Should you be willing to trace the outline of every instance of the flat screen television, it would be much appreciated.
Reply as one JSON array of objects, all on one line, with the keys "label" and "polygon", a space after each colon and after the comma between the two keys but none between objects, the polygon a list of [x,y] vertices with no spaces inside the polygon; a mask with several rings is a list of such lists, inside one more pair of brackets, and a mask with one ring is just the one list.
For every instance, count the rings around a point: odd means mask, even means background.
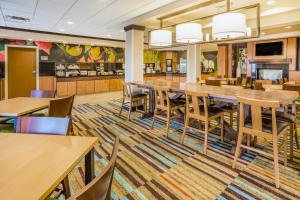
[{"label": "flat screen television", "polygon": [[256,44],[256,48],[255,55],[258,56],[274,56],[283,55],[283,42],[281,41],[277,41],[279,42],[262,43],[260,43]]}]

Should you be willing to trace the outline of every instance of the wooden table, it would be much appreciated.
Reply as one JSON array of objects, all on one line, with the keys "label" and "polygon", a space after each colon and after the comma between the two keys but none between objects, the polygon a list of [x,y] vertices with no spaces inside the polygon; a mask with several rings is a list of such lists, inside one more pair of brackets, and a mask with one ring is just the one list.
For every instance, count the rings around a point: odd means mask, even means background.
[{"label": "wooden table", "polygon": [[92,180],[94,172],[93,164],[93,145],[97,142],[97,138],[93,137],[65,136],[18,134],[0,134],[0,195],[1,199],[9,200],[12,199],[45,199],[74,168],[85,156],[87,162],[85,167],[86,173],[86,184]]},{"label": "wooden table", "polygon": [[10,99],[0,101],[0,117],[3,118],[10,118],[14,119],[14,130],[16,127],[16,122],[17,117],[33,113],[34,112],[47,108],[49,106],[49,102],[52,98],[42,98],[22,97],[19,97]]}]

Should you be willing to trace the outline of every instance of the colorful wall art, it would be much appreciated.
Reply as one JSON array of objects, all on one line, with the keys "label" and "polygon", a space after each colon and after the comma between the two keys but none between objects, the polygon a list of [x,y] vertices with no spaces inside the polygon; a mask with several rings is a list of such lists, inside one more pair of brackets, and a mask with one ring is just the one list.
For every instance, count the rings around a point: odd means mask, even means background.
[{"label": "colorful wall art", "polygon": [[215,73],[213,72],[217,71],[217,56],[218,52],[217,51],[213,51],[211,52],[203,52],[201,56],[201,63],[202,73]]},{"label": "colorful wall art", "polygon": [[107,63],[122,63],[125,61],[124,56],[124,48],[118,48],[98,46],[84,45],[72,44],[54,43],[48,42],[34,41],[16,40],[0,39],[0,62],[4,62],[5,58],[5,44],[16,45],[26,45],[35,46],[39,47],[40,51],[40,61],[63,62],[69,63],[80,62],[86,62]]}]

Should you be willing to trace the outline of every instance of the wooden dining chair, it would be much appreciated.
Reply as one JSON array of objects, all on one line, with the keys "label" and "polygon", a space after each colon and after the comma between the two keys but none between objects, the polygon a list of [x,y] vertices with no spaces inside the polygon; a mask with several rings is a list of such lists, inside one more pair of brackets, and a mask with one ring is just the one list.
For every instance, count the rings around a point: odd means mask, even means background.
[{"label": "wooden dining chair", "polygon": [[155,86],[155,109],[152,123],[151,128],[153,130],[156,118],[163,119],[161,120],[166,120],[167,124],[166,129],[167,137],[168,137],[170,125],[171,120],[177,118],[183,117],[184,119],[185,113],[185,101],[181,99],[172,99],[170,96],[170,92],[169,87],[165,86]]},{"label": "wooden dining chair", "polygon": [[[70,118],[64,118],[44,117],[18,117],[17,122],[17,124],[16,133],[21,134],[33,134],[58,135],[65,136],[69,135],[70,127]],[[58,196],[63,192],[65,196],[66,197],[70,197],[71,193],[70,192],[68,176],[66,176],[62,182],[63,189],[56,188]]]},{"label": "wooden dining chair", "polygon": [[30,96],[36,98],[55,98],[56,92],[57,91],[43,90],[31,90],[31,92]]},{"label": "wooden dining chair", "polygon": [[238,84],[238,86],[242,84],[242,77],[237,77],[236,84],[237,86]]},{"label": "wooden dining chair", "polygon": [[135,86],[131,83],[127,83],[123,82],[123,89],[122,102],[120,110],[119,115],[120,116],[124,108],[125,104],[129,104],[128,119],[129,121],[130,119],[131,113],[134,107],[137,111],[139,108],[139,107],[143,106],[143,112],[146,113],[147,111],[147,99],[148,95],[140,90],[136,90],[139,88],[135,88]]},{"label": "wooden dining chair", "polygon": [[241,85],[245,88],[250,88],[251,86],[251,77],[246,77],[242,79]]},{"label": "wooden dining chair", "polygon": [[[274,166],[275,184],[278,189],[279,187],[279,151],[283,145],[284,149],[284,165],[287,166],[287,136],[288,124],[285,123],[278,120],[276,116],[276,109],[280,108],[280,101],[272,101],[253,99],[241,97],[237,97],[237,99],[240,104],[239,130],[237,145],[233,162],[232,167],[236,169],[236,164],[240,153],[240,149],[244,148],[266,156],[272,157],[274,161]],[[250,146],[250,140],[251,136],[258,137],[262,138],[268,141],[272,141],[272,147],[273,153],[271,154]],[[251,119],[244,120],[244,106],[246,105],[250,106],[251,112]],[[262,109],[270,108],[272,113],[272,118],[263,118]],[[278,143],[280,136],[283,136],[283,140],[282,144],[278,146]],[[246,135],[247,139],[247,145],[242,144],[243,140]]]},{"label": "wooden dining chair", "polygon": [[[208,93],[185,91],[186,97],[186,113],[184,129],[182,137],[180,142],[183,143],[185,135],[186,135],[187,129],[192,129],[202,133],[204,133],[204,153],[207,154],[208,142],[208,137],[209,131],[213,130],[214,129],[219,128],[221,129],[220,134],[220,136],[212,134],[210,136],[220,139],[222,143],[223,142],[224,134],[223,136],[224,122],[224,114],[222,110],[214,107],[209,107],[207,103],[207,101]],[[194,120],[198,121],[199,128],[196,128],[191,125],[190,124],[190,120]],[[210,121],[217,121],[216,125],[211,125]],[[204,123],[204,130],[201,129],[200,124],[201,124]]]},{"label": "wooden dining chair", "polygon": [[111,189],[113,178],[114,171],[116,163],[117,156],[119,145],[119,140],[118,136],[115,140],[115,141],[111,158],[108,164],[104,169],[99,176],[95,178],[87,185],[83,188],[75,195],[69,198],[68,200],[110,200],[111,198]]}]

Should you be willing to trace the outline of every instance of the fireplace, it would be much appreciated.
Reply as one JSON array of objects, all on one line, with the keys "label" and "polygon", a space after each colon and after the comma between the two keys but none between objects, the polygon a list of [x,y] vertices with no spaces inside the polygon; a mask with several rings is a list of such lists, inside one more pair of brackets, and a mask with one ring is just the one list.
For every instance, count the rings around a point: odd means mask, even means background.
[{"label": "fireplace", "polygon": [[280,64],[262,63],[252,63],[252,79],[257,80],[270,80],[274,81],[285,78],[285,77],[288,78],[289,72],[289,64]]}]

